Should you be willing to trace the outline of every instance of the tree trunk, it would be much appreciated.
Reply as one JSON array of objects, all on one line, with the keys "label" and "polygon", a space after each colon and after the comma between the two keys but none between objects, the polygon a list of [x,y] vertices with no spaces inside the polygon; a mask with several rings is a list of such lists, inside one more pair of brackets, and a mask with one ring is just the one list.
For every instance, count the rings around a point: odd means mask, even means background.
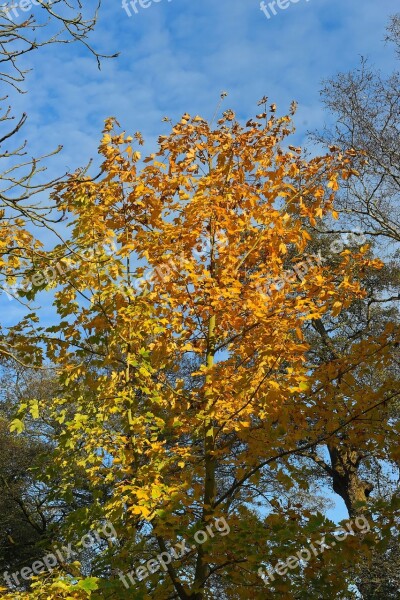
[{"label": "tree trunk", "polygon": [[333,490],[342,497],[345,503],[350,517],[356,517],[357,515],[364,514],[368,511],[367,504],[369,495],[373,488],[372,484],[361,479],[358,474],[361,457],[360,453],[344,445],[342,447],[338,446],[328,446],[330,456],[333,482]]}]

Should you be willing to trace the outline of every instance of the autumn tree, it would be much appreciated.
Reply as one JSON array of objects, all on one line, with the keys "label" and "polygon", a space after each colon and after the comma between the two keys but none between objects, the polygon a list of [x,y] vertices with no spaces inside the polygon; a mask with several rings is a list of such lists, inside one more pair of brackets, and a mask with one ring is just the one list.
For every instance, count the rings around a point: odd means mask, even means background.
[{"label": "autumn tree", "polygon": [[[339,152],[334,148],[325,156],[307,159],[300,149],[286,144],[292,129],[290,116],[277,117],[263,98],[259,115],[242,126],[229,109],[214,128],[202,118],[186,115],[160,140],[158,150],[142,160],[138,147],[144,144],[141,135],[127,136],[108,120],[100,148],[103,157],[102,176],[94,180],[83,170],[58,187],[54,199],[71,224],[70,253],[58,282],[55,304],[60,321],[50,328],[36,327],[34,314],[25,319],[46,349],[47,358],[58,369],[60,393],[51,402],[52,418],[62,426],[52,467],[62,478],[64,496],[72,494],[76,466],[86,470],[95,501],[68,522],[71,540],[107,518],[118,531],[118,541],[96,559],[91,574],[97,578],[99,598],[108,593],[129,598],[133,592],[124,585],[127,572],[164,551],[179,541],[188,540],[189,552],[163,570],[134,580],[136,597],[211,599],[218,592],[228,598],[267,597],[283,592],[287,598],[303,597],[289,576],[278,578],[268,590],[257,573],[260,565],[278,560],[286,551],[334,529],[336,525],[300,505],[275,503],[265,517],[258,512],[272,479],[288,489],[309,487],[299,471],[288,477],[289,459],[347,432],[349,442],[359,435],[362,420],[393,396],[392,381],[384,381],[378,390],[370,387],[344,402],[346,391],[359,377],[388,364],[397,333],[388,325],[373,339],[356,341],[346,353],[331,355],[328,362],[310,365],[306,327],[337,316],[366,294],[361,283],[363,271],[383,266],[365,247],[343,250],[332,265],[312,251],[309,229],[335,213],[333,201],[340,182],[351,176],[354,151]],[[321,570],[317,563],[307,568],[307,576],[319,591],[325,587],[345,593],[347,584],[336,567]],[[51,585],[56,594],[81,594],[76,573],[73,579],[67,573]],[[368,548],[361,537],[331,556],[332,562],[351,563],[357,542],[359,553]],[[34,343],[33,334],[19,326],[14,344],[21,355]],[[194,542],[223,518],[229,525],[229,535],[211,534],[203,544]],[[49,593],[48,585],[38,580],[30,594]],[[184,377],[178,371],[190,358]],[[116,248],[112,256],[103,249],[112,245]],[[66,256],[62,245],[53,252]],[[39,412],[50,408],[39,401]]]}]

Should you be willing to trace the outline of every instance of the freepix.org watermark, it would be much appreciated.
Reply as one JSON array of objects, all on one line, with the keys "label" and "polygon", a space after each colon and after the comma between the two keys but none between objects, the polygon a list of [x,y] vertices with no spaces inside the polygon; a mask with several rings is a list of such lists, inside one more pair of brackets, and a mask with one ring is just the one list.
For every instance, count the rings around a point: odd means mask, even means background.
[{"label": "freepix.org watermark", "polygon": [[370,526],[368,521],[365,516],[360,516],[346,523],[346,528],[341,528],[333,533],[334,541],[329,545],[325,543],[325,536],[320,540],[310,544],[308,547],[303,547],[294,555],[289,556],[285,561],[279,560],[270,570],[262,567],[258,568],[258,574],[262,579],[266,586],[271,582],[275,581],[275,575],[284,576],[289,570],[293,570],[304,564],[309,562],[313,556],[321,555],[326,550],[331,549],[335,546],[337,542],[341,542],[345,540],[349,534],[355,535],[353,525],[360,533],[364,534],[370,531]]},{"label": "freepix.org watermark", "polygon": [[31,11],[35,5],[36,6],[43,7],[43,5],[50,7],[56,0],[47,0],[44,2],[40,0],[20,0],[20,2],[16,2],[9,4],[4,4],[0,5],[0,14],[11,20],[14,18],[19,18],[21,12],[25,13]]},{"label": "freepix.org watermark", "polygon": [[209,538],[213,538],[216,532],[222,536],[230,534],[230,528],[224,517],[216,518],[214,522],[206,526],[206,531],[202,530],[198,530],[193,537],[195,544],[188,545],[187,541],[183,540],[177,544],[149,560],[144,564],[139,566],[126,574],[119,573],[119,577],[127,589],[136,583],[144,580],[151,575],[162,569],[167,572],[168,566],[174,560],[180,559],[191,552],[196,549],[197,545],[204,544]]},{"label": "freepix.org watermark", "polygon": [[[15,572],[10,575],[7,571],[3,573],[4,580],[9,587],[13,588],[21,586],[21,580],[29,581],[33,575],[38,575],[45,571],[52,572],[55,567],[59,564],[64,564],[69,562],[77,554],[71,543],[69,543],[65,546],[61,546],[61,549],[55,548],[53,552],[46,555],[40,560],[36,561],[29,567],[24,567],[19,571]],[[94,547],[105,539],[110,540],[117,540],[117,534],[114,527],[111,522],[106,522],[101,528],[92,531],[81,538],[79,545],[86,549]]]},{"label": "freepix.org watermark", "polygon": [[[278,10],[285,10],[291,6],[291,4],[296,4],[299,2],[305,0],[272,0],[268,3],[264,0],[260,1],[260,8],[267,18],[270,19],[278,14]],[[309,0],[304,1],[309,2]]]},{"label": "freepix.org watermark", "polygon": [[[49,284],[57,283],[59,276],[68,275],[68,271],[71,271],[72,267],[62,258],[60,261],[49,264],[47,268],[37,271],[29,278],[24,281],[18,281],[11,285],[2,285],[0,288],[0,295],[3,291],[7,296],[9,300],[17,299],[25,293]],[[96,260],[96,253],[100,250],[111,257],[116,251],[115,246],[108,244],[101,247],[86,249],[79,253],[80,258],[85,261],[91,262]]]},{"label": "freepix.org watermark", "polygon": [[[162,0],[122,0],[122,7],[125,11],[128,16],[131,17],[133,12],[134,14],[138,14],[140,9],[146,9],[150,7],[154,3],[158,3]],[[171,2],[171,0],[166,1]]]}]

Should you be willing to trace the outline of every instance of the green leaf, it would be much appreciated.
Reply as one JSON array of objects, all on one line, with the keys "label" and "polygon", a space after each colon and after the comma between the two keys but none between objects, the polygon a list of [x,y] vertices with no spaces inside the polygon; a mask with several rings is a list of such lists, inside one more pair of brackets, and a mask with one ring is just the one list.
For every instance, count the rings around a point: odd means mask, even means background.
[{"label": "green leaf", "polygon": [[87,595],[91,595],[91,592],[96,590],[98,589],[98,585],[97,583],[98,579],[93,577],[89,577],[79,582],[76,587],[83,590],[89,594]]},{"label": "green leaf", "polygon": [[15,432],[19,434],[23,432],[25,428],[24,423],[19,419],[15,419],[11,422],[10,427],[10,432]]},{"label": "green leaf", "polygon": [[31,414],[34,419],[38,419],[39,417],[39,405],[37,400],[35,400],[31,402],[30,411]]}]

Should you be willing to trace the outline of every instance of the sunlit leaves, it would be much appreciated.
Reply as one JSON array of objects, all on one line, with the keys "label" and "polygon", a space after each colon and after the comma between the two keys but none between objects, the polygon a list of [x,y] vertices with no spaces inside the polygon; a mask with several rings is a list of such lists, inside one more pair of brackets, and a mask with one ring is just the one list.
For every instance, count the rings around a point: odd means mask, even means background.
[{"label": "sunlit leaves", "polygon": [[[373,358],[385,341],[356,346],[351,357],[334,357],[328,365],[309,367],[305,329],[324,317],[336,319],[351,302],[365,295],[357,271],[381,266],[368,257],[366,250],[341,252],[334,268],[312,252],[309,228],[332,213],[334,197],[342,173],[351,167],[350,155],[332,151],[326,156],[307,159],[297,147],[284,148],[292,127],[289,115],[278,118],[274,107],[242,126],[228,110],[214,128],[201,118],[185,114],[167,135],[160,136],[158,150],[143,158],[136,146],[143,144],[140,136],[126,136],[112,119],[107,122],[99,150],[103,160],[100,178],[72,177],[54,192],[58,207],[69,215],[72,236],[67,248],[57,247],[57,253],[68,254],[69,269],[60,279],[54,304],[61,318],[58,325],[47,329],[43,338],[48,357],[58,370],[63,397],[53,400],[52,415],[61,428],[53,469],[61,479],[65,495],[72,491],[74,467],[84,470],[94,497],[101,499],[88,508],[86,519],[99,512],[114,524],[123,541],[110,558],[112,569],[128,570],[136,545],[159,544],[160,537],[171,542],[188,529],[205,527],[217,513],[226,511],[235,522],[265,489],[265,472],[275,475],[275,485],[288,490],[292,481],[278,464],[280,456],[290,456],[299,447],[318,442],[349,419],[349,408],[340,403],[345,386],[352,386],[351,371],[372,368]],[[232,552],[224,585],[239,597],[248,598],[249,588],[240,580],[238,566],[245,562],[256,590],[261,590],[255,567],[268,541],[268,531],[256,550],[245,540],[243,522],[232,531],[229,543],[216,537],[206,550],[194,549],[184,564],[196,589],[204,583],[203,565],[220,564],[227,552]],[[296,516],[274,505],[266,524],[272,531]],[[148,579],[160,599],[172,595],[173,580]],[[363,412],[376,398],[354,396],[352,409]],[[113,241],[116,251],[107,254],[100,248]],[[114,578],[107,584],[122,592]],[[36,417],[41,407],[31,406],[31,414]],[[84,261],[83,253],[91,248],[90,260]],[[189,581],[177,566],[178,578]],[[125,530],[133,535],[126,541]],[[297,485],[307,487],[304,479]]]}]

